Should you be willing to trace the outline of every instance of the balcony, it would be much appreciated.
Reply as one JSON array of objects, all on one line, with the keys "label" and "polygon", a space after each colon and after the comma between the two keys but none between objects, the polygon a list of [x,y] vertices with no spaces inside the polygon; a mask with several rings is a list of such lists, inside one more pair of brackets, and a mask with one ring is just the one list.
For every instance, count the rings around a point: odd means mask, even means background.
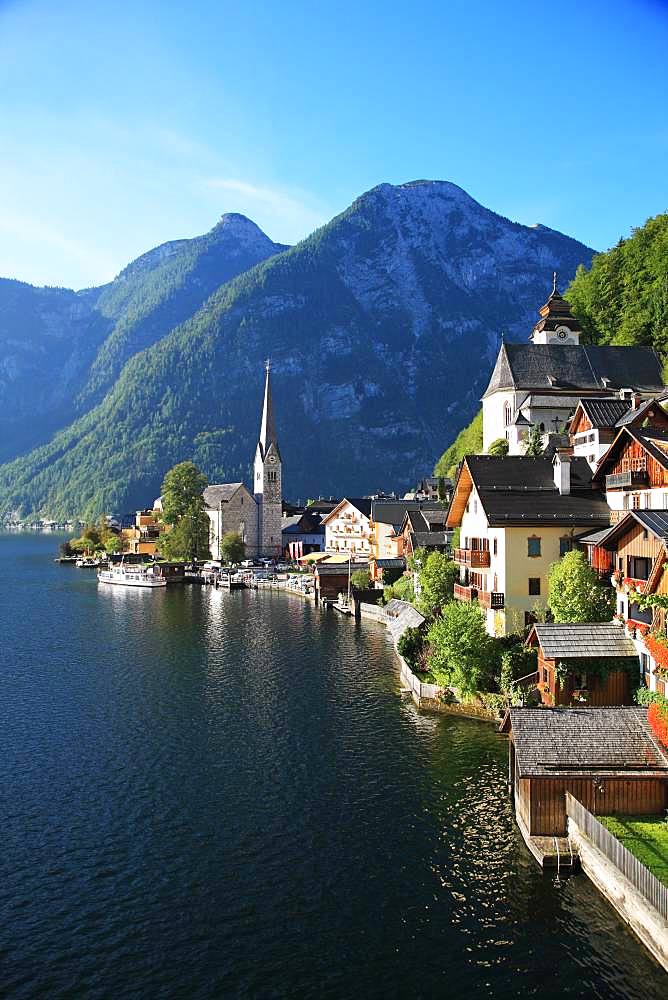
[{"label": "balcony", "polygon": [[473,568],[488,568],[490,565],[490,554],[489,550],[481,550],[461,548],[454,549],[454,562]]},{"label": "balcony", "polygon": [[486,609],[496,610],[497,609],[504,609],[504,593],[500,592],[491,592],[479,591],[477,598],[479,606]]},{"label": "balcony", "polygon": [[629,489],[646,486],[648,483],[648,474],[646,470],[640,470],[636,471],[629,471],[607,475],[605,478],[605,484],[606,490],[617,489]]},{"label": "balcony", "polygon": [[454,599],[466,602],[470,602],[476,600],[479,591],[474,586],[466,586],[455,583],[454,586]]}]

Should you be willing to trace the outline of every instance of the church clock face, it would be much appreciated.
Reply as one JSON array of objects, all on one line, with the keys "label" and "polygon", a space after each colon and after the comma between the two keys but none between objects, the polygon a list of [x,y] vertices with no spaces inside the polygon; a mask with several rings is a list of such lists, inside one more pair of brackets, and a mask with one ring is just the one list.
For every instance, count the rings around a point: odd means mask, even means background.
[{"label": "church clock face", "polygon": [[570,334],[570,330],[566,327],[562,326],[556,329],[556,336],[562,341],[567,339]]},{"label": "church clock face", "polygon": [[270,455],[267,460],[271,465],[275,464],[277,460],[275,455]]}]

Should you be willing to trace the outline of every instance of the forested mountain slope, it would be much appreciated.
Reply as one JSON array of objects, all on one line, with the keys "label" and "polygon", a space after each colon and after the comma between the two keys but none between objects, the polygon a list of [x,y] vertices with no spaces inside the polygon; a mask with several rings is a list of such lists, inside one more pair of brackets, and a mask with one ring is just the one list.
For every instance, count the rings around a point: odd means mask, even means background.
[{"label": "forested mountain slope", "polygon": [[8,459],[35,445],[98,401],[117,378],[126,360],[152,344],[194,313],[217,287],[262,260],[287,248],[270,241],[254,223],[242,216],[229,214],[204,236],[167,243],[146,253],[124,269],[110,285],[81,292],[50,288],[37,288],[21,282],[0,280],[0,460]]}]

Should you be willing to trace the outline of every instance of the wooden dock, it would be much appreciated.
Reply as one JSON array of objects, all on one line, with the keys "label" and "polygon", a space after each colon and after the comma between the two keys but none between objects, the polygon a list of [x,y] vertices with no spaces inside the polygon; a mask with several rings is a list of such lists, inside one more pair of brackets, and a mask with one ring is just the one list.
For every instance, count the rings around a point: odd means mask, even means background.
[{"label": "wooden dock", "polygon": [[561,871],[572,871],[576,869],[579,862],[577,850],[570,843],[568,837],[560,836],[546,836],[530,835],[516,812],[516,821],[527,847],[542,869],[557,869]]}]

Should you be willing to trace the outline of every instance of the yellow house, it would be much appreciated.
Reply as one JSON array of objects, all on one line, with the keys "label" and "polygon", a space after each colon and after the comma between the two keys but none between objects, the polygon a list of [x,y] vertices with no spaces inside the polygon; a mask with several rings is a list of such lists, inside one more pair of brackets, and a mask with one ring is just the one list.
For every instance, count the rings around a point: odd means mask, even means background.
[{"label": "yellow house", "polygon": [[573,547],[578,536],[609,525],[610,513],[603,495],[592,488],[590,467],[584,458],[573,458],[559,450],[553,459],[522,456],[467,456],[460,466],[448,514],[447,527],[460,529],[460,546],[454,550],[454,559],[460,567],[460,581],[455,586],[455,599],[476,602],[485,611],[487,631],[492,635],[503,635],[521,630],[534,622],[536,607],[547,604],[549,566]]}]

